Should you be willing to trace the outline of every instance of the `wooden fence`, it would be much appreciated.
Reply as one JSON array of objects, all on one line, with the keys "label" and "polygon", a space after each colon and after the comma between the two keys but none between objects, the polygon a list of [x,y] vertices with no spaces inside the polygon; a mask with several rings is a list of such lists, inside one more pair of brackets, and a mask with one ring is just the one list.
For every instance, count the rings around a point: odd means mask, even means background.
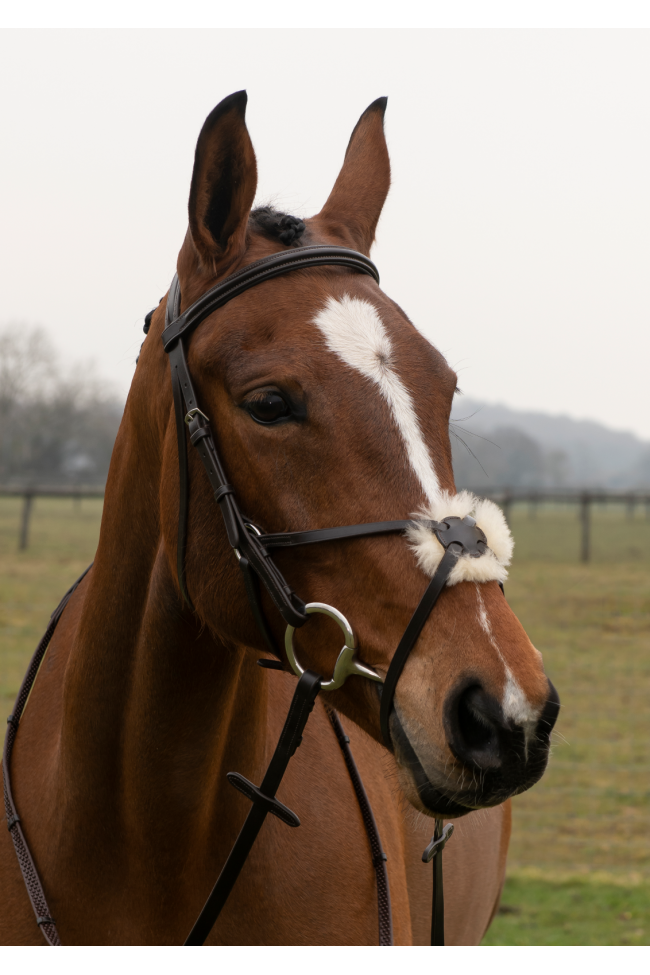
[{"label": "wooden fence", "polygon": [[[497,488],[489,490],[482,489],[474,491],[477,495],[490,498],[502,507],[507,520],[510,521],[512,505],[516,503],[528,503],[530,517],[534,517],[539,504],[575,504],[578,508],[581,527],[580,560],[588,563],[591,558],[591,525],[592,505],[613,503],[624,505],[628,519],[633,517],[638,506],[644,507],[646,519],[650,519],[650,493],[600,491],[592,490],[555,492],[529,490],[523,491],[506,488]],[[104,488],[64,487],[22,487],[0,488],[0,496],[22,497],[23,501],[19,532],[19,550],[24,550],[28,547],[30,521],[34,499],[38,497],[55,497],[76,499],[89,498],[103,498]]]},{"label": "wooden fence", "polygon": [[19,530],[18,549],[22,552],[28,548],[30,522],[33,508],[34,499],[38,497],[59,498],[69,498],[80,502],[82,498],[104,498],[104,488],[69,487],[40,487],[0,487],[0,497],[21,497],[23,501]]},{"label": "wooden fence", "polygon": [[645,508],[645,517],[650,520],[650,493],[636,492],[622,492],[591,490],[557,492],[551,491],[536,491],[532,490],[522,491],[505,488],[487,490],[483,489],[474,492],[480,496],[491,498],[501,507],[510,523],[512,505],[516,503],[528,503],[530,516],[535,517],[537,507],[541,504],[575,504],[578,508],[581,529],[580,546],[580,561],[588,563],[591,559],[591,537],[592,505],[597,504],[619,504],[625,507],[627,518],[633,519],[637,508],[641,506]]}]

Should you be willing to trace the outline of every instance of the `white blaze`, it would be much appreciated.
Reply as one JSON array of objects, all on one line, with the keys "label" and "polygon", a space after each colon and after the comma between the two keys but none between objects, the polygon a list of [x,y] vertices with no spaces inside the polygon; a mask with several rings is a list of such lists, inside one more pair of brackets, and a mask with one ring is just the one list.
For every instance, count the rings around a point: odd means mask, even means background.
[{"label": "white blaze", "polygon": [[340,301],[330,296],[326,306],[315,316],[314,323],[324,336],[328,348],[347,364],[375,383],[389,406],[394,420],[404,440],[408,459],[429,503],[433,503],[440,493],[440,485],[424,440],[411,396],[394,368],[392,343],[378,312],[370,302],[345,295]]},{"label": "white blaze", "polygon": [[523,728],[527,747],[528,740],[534,733],[540,712],[539,708],[532,707],[527,697],[515,678],[503,656],[493,633],[479,585],[476,585],[478,604],[478,618],[479,624],[495,650],[505,670],[506,681],[501,702],[504,716]]}]

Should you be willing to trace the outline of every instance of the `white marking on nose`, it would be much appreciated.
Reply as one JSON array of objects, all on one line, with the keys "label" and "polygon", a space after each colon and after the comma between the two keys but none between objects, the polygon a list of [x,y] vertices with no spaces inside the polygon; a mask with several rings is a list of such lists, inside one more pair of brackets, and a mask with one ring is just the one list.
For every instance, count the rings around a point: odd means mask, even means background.
[{"label": "white marking on nose", "polygon": [[394,367],[392,343],[377,310],[370,302],[345,295],[340,300],[330,297],[325,307],[315,316],[314,323],[324,336],[328,348],[347,364],[375,383],[389,406],[394,420],[404,440],[409,461],[429,502],[433,503],[440,495],[440,485],[424,440],[411,395],[402,382]]},{"label": "white marking on nose", "polygon": [[494,636],[490,622],[479,585],[475,585],[478,603],[478,618],[479,624],[486,635],[504,667],[506,678],[501,704],[504,716],[523,728],[527,748],[529,739],[534,733],[541,709],[531,705],[526,695],[514,676],[504,658],[500,648]]}]

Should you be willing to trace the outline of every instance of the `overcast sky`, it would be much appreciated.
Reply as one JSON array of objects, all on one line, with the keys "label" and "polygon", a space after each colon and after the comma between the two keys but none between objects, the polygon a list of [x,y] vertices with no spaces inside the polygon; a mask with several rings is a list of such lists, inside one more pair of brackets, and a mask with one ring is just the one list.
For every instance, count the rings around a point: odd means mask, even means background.
[{"label": "overcast sky", "polygon": [[523,408],[595,419],[650,439],[648,396],[650,289],[650,31],[442,31],[422,30],[5,31],[0,33],[0,124],[2,133],[0,225],[1,324],[14,320],[46,326],[68,360],[91,359],[125,393],[140,343],[143,316],[168,288],[186,225],[186,206],[194,147],[204,117],[222,97],[243,87],[249,91],[248,124],[259,161],[259,199],[303,216],[319,211],[338,172],[351,130],[364,108],[379,95],[389,95],[386,126],[393,167],[393,185],[373,250],[384,287],[457,370],[466,395]]}]

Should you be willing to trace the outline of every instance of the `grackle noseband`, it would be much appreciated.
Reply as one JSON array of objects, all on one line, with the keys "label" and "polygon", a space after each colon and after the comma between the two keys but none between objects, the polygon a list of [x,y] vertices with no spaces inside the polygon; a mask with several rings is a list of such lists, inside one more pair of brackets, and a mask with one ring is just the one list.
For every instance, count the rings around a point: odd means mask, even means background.
[{"label": "grackle noseband", "polygon": [[[177,555],[177,575],[183,600],[191,607],[185,572],[189,486],[187,439],[197,448],[222,515],[228,540],[239,565],[255,621],[274,660],[259,660],[261,666],[284,670],[282,658],[262,610],[259,588],[261,583],[287,625],[284,654],[290,667],[299,678],[281,736],[260,788],[236,772],[227,773],[229,782],[252,802],[252,807],[214,887],[185,944],[203,945],[236,881],[268,812],[294,828],[301,824],[297,816],[274,796],[289,762],[301,742],[303,730],[319,692],[337,689],[352,675],[381,683],[380,724],[385,745],[392,750],[389,722],[396,685],[405,664],[459,557],[479,557],[486,552],[487,538],[471,517],[418,522],[436,535],[445,552],[394,653],[385,680],[357,659],[354,633],[347,619],[335,608],[319,602],[305,604],[291,588],[271,558],[272,551],[318,543],[402,532],[415,523],[410,519],[267,535],[241,513],[234,488],[227,480],[212,433],[211,421],[199,407],[187,364],[185,344],[195,329],[213,312],[257,284],[289,272],[319,266],[339,266],[380,279],[375,265],[361,253],[339,246],[312,245],[274,254],[244,267],[221,281],[181,313],[180,284],[175,275],[168,296],[162,341],[170,363],[179,458],[180,492]],[[5,804],[8,824],[37,921],[49,945],[61,943],[20,824],[10,785],[10,758],[21,715],[55,627],[79,580],[66,595],[54,614],[29,667],[8,725],[3,761]],[[293,643],[294,631],[307,623],[311,614],[325,614],[339,623],[345,638],[330,680],[303,668],[297,660]],[[328,710],[358,798],[370,842],[377,879],[381,945],[393,945],[385,858],[369,804],[336,712]],[[432,945],[444,945],[444,912],[442,886],[442,850],[454,827],[436,819],[434,837],[421,858],[427,863],[434,858]],[[151,313],[146,317],[145,332],[151,322]]]}]

